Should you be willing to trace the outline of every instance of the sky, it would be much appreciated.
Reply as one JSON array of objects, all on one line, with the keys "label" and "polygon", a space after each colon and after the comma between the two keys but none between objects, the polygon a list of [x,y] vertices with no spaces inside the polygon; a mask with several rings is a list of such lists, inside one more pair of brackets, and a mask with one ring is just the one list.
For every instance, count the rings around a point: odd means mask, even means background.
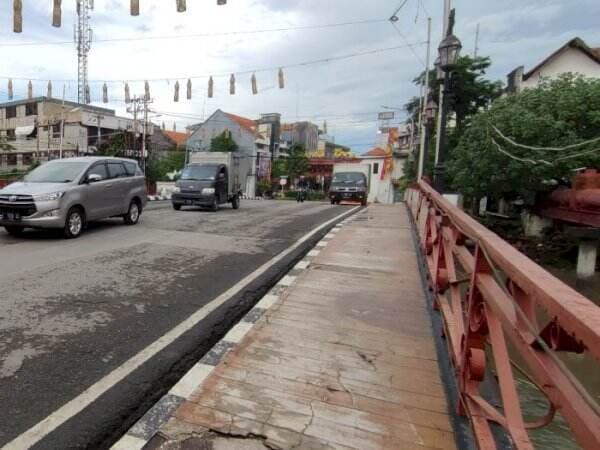
[{"label": "sky", "polygon": [[[143,80],[149,80],[154,121],[183,132],[185,125],[202,121],[218,109],[255,119],[262,113],[280,112],[284,121],[309,120],[321,125],[326,119],[329,133],[338,143],[350,146],[359,154],[377,143],[377,114],[385,106],[401,109],[419,90],[411,81],[424,68],[427,34],[427,16],[432,18],[432,51],[435,57],[442,32],[443,0],[228,0],[227,5],[218,6],[215,0],[188,0],[186,13],[176,13],[175,0],[141,0],[140,16],[129,15],[129,0],[95,0],[90,22],[94,38],[89,57],[89,77],[93,104],[115,109],[118,114],[125,115],[124,82],[129,83],[132,94],[143,94]],[[600,0],[453,0],[452,5],[456,10],[455,33],[463,43],[462,54],[472,54],[475,47],[476,26],[480,25],[479,55],[491,57],[493,64],[486,76],[504,81],[511,70],[520,65],[530,68],[576,35],[593,47],[600,47]],[[64,85],[67,100],[77,100],[77,54],[73,41],[73,26],[76,20],[75,0],[63,2],[62,28],[51,27],[52,0],[24,0],[23,33],[12,33],[12,1],[1,0],[0,7],[0,101],[6,100],[8,78],[13,78],[15,99],[25,98],[28,79],[34,79],[34,95],[45,95],[47,81],[52,79],[54,97],[60,97]],[[277,67],[284,67],[285,89],[277,88]],[[207,98],[208,75],[214,75],[214,98]],[[102,104],[102,85],[106,81],[109,87],[109,104]],[[229,95],[229,76],[236,73],[236,95]],[[250,80],[252,71],[256,71],[258,94],[252,95]],[[185,85],[192,76],[193,99],[185,99]],[[181,83],[180,102],[173,102],[174,82]],[[403,4],[395,28],[387,19]],[[396,111],[397,121],[405,120],[405,112]]]}]

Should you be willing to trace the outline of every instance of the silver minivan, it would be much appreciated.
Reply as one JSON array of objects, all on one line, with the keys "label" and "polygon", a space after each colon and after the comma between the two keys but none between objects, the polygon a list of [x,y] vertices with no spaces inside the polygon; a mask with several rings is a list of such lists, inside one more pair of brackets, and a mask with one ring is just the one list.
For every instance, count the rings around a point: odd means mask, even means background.
[{"label": "silver minivan", "polygon": [[137,223],[147,200],[146,184],[144,175],[135,160],[109,157],[77,157],[50,161],[29,172],[21,181],[13,183],[0,190],[0,223],[11,235],[20,235],[25,228],[47,228],[62,229],[66,238],[75,238],[80,236],[88,222],[109,217],[123,217],[125,224],[132,225]]}]

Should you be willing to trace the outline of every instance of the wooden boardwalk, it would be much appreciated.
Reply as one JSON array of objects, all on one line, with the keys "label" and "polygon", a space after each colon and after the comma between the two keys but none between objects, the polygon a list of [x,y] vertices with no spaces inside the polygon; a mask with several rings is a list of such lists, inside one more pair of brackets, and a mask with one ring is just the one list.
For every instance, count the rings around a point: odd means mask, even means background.
[{"label": "wooden boardwalk", "polygon": [[420,280],[408,215],[404,205],[368,207],[330,235],[305,262],[299,265],[303,270],[287,278],[277,300],[207,377],[198,377],[198,386],[146,448],[175,449],[191,448],[238,449],[290,448],[303,449],[452,449],[456,446],[444,390],[440,377],[430,319]]}]

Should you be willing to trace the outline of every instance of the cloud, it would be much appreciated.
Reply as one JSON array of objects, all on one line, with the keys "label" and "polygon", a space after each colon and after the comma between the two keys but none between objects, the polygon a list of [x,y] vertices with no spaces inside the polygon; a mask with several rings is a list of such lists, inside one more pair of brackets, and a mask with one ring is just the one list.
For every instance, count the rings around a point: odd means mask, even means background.
[{"label": "cloud", "polygon": [[[175,1],[142,0],[140,17],[129,16],[129,0],[96,0],[91,22],[95,37],[89,61],[93,101],[101,101],[101,85],[106,80],[140,80],[130,82],[132,93],[142,94],[144,79],[165,78],[150,83],[154,101],[153,108],[170,127],[175,120],[180,128],[210,115],[217,107],[253,118],[264,112],[281,112],[285,120],[308,119],[320,123],[325,119],[338,142],[355,145],[360,153],[376,142],[376,113],[382,104],[400,107],[420,91],[411,81],[423,68],[408,48],[342,60],[285,69],[286,90],[276,88],[276,70],[257,72],[259,95],[251,95],[250,74],[238,72],[255,69],[272,68],[381,48],[405,45],[405,40],[386,21],[400,2],[389,0],[232,0],[225,6],[217,6],[214,0],[188,2],[188,11],[182,15],[175,11]],[[522,0],[457,0],[455,4],[457,17],[456,34],[461,38],[466,54],[473,51],[476,24],[481,27],[480,54],[492,56],[493,64],[488,76],[500,80],[517,65],[531,67],[569,39],[578,35],[593,45],[600,46],[600,33],[597,29],[600,7],[596,0],[530,0],[524,5]],[[54,80],[54,93],[61,92],[61,80],[76,79],[77,59],[72,39],[72,25],[75,20],[75,2],[63,2],[63,28],[57,29],[50,26],[51,0],[24,3],[24,33],[17,35],[5,31],[0,36],[0,44],[11,44],[35,41],[66,41],[64,45],[26,46],[0,45],[0,101],[6,96],[5,76],[41,79],[33,84],[36,94],[44,94],[48,78]],[[437,0],[410,0],[399,13],[397,26],[407,41],[414,43],[426,41],[426,10],[432,14],[434,52],[441,37],[441,2]],[[382,22],[322,28],[174,39],[157,39],[104,42],[99,40],[124,37],[139,38],[217,33],[367,21],[380,18]],[[215,74],[215,98],[207,99],[207,77],[193,79],[193,100],[173,103],[174,78]],[[123,82],[109,83],[111,106],[124,115]],[[1,8],[0,13],[1,30],[9,30],[12,20],[10,8]],[[237,73],[237,95],[228,95],[228,77],[231,72]],[[67,98],[76,99],[77,84],[73,81],[65,81]],[[15,80],[15,93],[25,96],[27,80]],[[425,59],[425,46],[419,45],[414,48]]]}]

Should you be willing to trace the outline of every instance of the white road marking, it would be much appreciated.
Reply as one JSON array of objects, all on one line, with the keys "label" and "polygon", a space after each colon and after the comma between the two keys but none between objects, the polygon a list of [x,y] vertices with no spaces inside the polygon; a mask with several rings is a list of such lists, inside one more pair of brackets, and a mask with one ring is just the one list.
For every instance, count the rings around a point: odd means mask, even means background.
[{"label": "white road marking", "polygon": [[323,241],[318,242],[316,246],[320,248],[323,248],[327,246],[329,242],[321,240]]},{"label": "white road marking", "polygon": [[310,261],[303,260],[299,262],[298,262],[294,268],[294,269],[303,270],[307,268],[310,264]]},{"label": "white road marking", "polygon": [[257,303],[256,307],[263,309],[268,309],[278,301],[279,297],[275,295],[271,294],[267,294]]},{"label": "white road marking", "polygon": [[312,257],[318,256],[320,252],[319,250],[312,250],[308,252],[307,256]]},{"label": "white road marking", "polygon": [[184,375],[175,386],[173,386],[169,392],[171,394],[188,399],[191,394],[202,384],[215,367],[207,364],[197,363]]},{"label": "white road marking", "polygon": [[21,450],[25,448],[30,448],[68,420],[82,411],[109,390],[185,333],[190,330],[219,307],[255,280],[321,230],[344,217],[353,213],[361,207],[355,207],[318,226],[298,240],[291,246],[267,262],[223,293],[201,308],[188,318],[132,357],[124,363],[48,416],[4,446],[2,450]]}]

